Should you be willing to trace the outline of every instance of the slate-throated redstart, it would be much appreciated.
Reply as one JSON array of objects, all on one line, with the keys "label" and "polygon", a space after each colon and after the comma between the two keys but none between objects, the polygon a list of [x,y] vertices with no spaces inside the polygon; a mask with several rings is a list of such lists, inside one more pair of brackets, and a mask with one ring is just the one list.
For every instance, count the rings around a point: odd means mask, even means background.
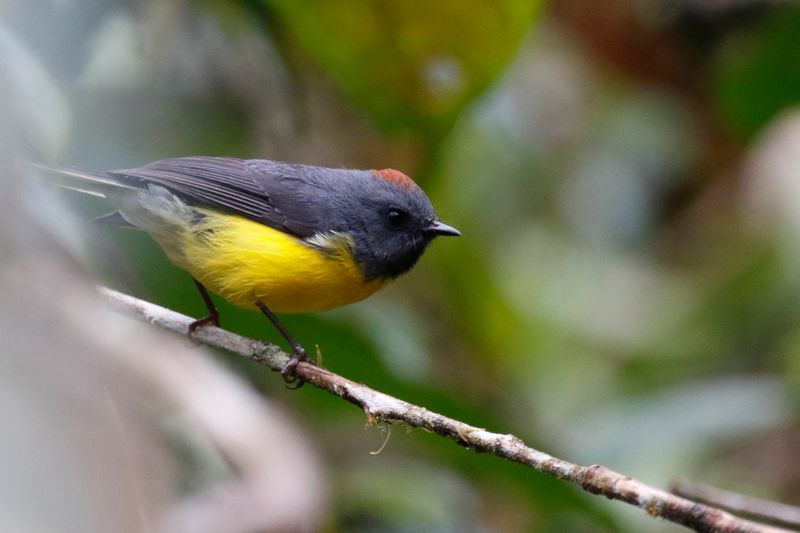
[{"label": "slate-throated redstart", "polygon": [[205,324],[219,325],[219,316],[206,287],[239,307],[262,310],[293,348],[293,356],[281,372],[287,380],[293,379],[294,370],[299,361],[309,360],[305,351],[272,312],[285,313],[320,311],[342,306],[366,298],[391,280],[412,268],[434,236],[460,236],[458,230],[439,221],[427,196],[409,177],[394,169],[372,170],[337,169],[262,160],[214,157],[184,157],[157,161],[137,168],[93,174],[72,170],[56,170],[62,186],[107,198],[117,210],[96,219],[101,222],[144,230],[155,239],[172,262],[192,275],[210,314],[190,325],[190,332]]}]

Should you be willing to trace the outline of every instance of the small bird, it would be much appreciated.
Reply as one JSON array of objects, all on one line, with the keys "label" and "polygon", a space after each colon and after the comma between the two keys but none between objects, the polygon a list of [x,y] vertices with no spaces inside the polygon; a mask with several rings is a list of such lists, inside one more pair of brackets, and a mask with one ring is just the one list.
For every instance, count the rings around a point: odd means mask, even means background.
[{"label": "small bird", "polygon": [[293,373],[299,361],[309,361],[306,351],[273,314],[323,311],[362,300],[412,268],[435,236],[460,236],[459,231],[439,221],[426,194],[406,175],[394,169],[372,170],[338,169],[254,159],[249,160],[221,157],[183,157],[156,161],[137,168],[109,171],[98,175],[70,169],[46,169],[59,175],[58,185],[108,199],[116,210],[95,220],[99,222],[144,230],[158,243],[172,263],[190,273],[210,314],[190,324],[189,333],[206,324],[220,326],[219,314],[207,290],[214,292],[237,306],[263,312],[292,347],[293,355],[281,372],[289,384],[297,380]]}]

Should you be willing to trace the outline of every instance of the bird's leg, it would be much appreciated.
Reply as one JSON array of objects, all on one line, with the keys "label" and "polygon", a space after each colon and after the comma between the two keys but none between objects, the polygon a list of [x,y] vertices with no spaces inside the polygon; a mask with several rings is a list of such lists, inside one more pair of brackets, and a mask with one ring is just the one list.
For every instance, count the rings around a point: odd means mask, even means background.
[{"label": "bird's leg", "polygon": [[192,278],[198,289],[208,310],[209,315],[193,322],[187,327],[190,334],[194,332],[198,328],[210,324],[219,327],[220,323],[219,318],[219,314],[207,290],[202,283],[193,277]]},{"label": "bird's leg", "polygon": [[299,388],[305,382],[295,375],[295,369],[300,362],[309,362],[314,363],[307,354],[305,350],[299,342],[294,338],[271,310],[260,301],[256,301],[257,306],[267,317],[286,340],[292,348],[293,354],[291,358],[281,370],[282,375],[287,384],[298,384],[294,388]]}]

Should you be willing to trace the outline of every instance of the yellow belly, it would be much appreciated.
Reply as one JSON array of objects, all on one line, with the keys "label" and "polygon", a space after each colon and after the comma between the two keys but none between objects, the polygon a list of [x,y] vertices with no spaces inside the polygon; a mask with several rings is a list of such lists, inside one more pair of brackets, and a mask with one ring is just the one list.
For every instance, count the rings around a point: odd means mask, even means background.
[{"label": "yellow belly", "polygon": [[176,265],[185,269],[209,289],[239,307],[255,309],[257,300],[276,312],[308,312],[328,310],[364,299],[382,287],[386,280],[364,281],[362,273],[347,247],[323,252],[290,235],[245,218],[203,209],[205,217],[201,223],[184,232],[177,241],[154,235]]}]

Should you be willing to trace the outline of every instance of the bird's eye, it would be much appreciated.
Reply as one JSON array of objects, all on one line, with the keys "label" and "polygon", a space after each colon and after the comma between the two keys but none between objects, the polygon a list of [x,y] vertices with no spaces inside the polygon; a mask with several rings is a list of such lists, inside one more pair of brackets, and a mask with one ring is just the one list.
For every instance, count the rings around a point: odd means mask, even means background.
[{"label": "bird's eye", "polygon": [[387,212],[387,220],[390,227],[394,228],[398,228],[402,226],[406,221],[408,217],[407,213],[401,210],[393,209]]}]

